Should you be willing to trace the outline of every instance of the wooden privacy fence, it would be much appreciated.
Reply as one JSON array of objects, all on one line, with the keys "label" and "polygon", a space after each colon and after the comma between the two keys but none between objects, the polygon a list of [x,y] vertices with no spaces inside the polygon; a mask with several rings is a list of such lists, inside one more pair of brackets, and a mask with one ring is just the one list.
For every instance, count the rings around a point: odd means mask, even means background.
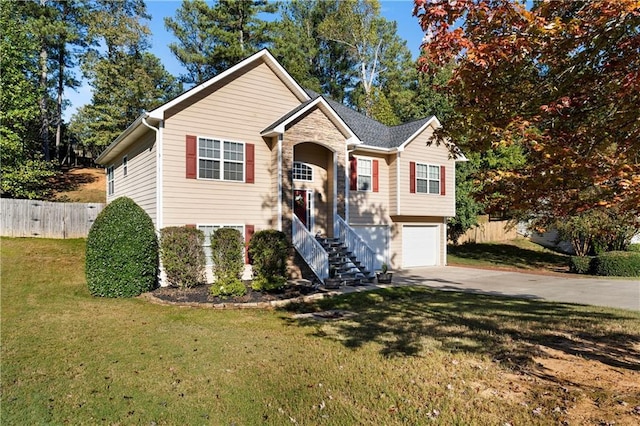
[{"label": "wooden privacy fence", "polygon": [[480,216],[478,225],[470,229],[463,235],[459,238],[458,243],[461,244],[469,242],[472,243],[480,243],[505,241],[514,239],[518,237],[516,226],[510,221],[488,221],[488,216]]},{"label": "wooden privacy fence", "polygon": [[0,199],[0,230],[2,236],[19,237],[62,238],[86,238],[97,215],[101,212],[105,205],[101,203],[63,203],[34,200],[10,199]]}]

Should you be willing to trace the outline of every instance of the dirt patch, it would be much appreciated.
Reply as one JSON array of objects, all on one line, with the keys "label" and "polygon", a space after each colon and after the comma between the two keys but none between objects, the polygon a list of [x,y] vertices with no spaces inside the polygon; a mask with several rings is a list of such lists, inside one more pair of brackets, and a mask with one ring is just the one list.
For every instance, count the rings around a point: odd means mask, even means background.
[{"label": "dirt patch", "polygon": [[72,168],[61,173],[51,184],[54,191],[54,201],[80,202],[99,202],[104,203],[106,200],[106,178],[104,169],[94,168]]},{"label": "dirt patch", "polygon": [[534,357],[535,367],[516,373],[503,374],[502,386],[498,389],[489,389],[490,395],[517,402],[531,409],[533,413],[552,415],[556,418],[559,424],[602,425],[640,425],[640,371],[626,368],[616,368],[601,362],[569,354],[563,351],[543,346],[538,346],[541,356]]}]

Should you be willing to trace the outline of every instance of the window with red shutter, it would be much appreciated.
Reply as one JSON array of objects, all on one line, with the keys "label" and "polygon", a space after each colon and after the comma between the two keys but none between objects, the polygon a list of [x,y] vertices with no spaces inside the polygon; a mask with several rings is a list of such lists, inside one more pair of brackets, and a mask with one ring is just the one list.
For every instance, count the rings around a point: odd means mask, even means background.
[{"label": "window with red shutter", "polygon": [[379,160],[373,160],[373,192],[379,192]]},{"label": "window with red shutter", "polygon": [[414,162],[410,162],[410,174],[409,172],[410,178],[410,193],[415,193],[416,191],[416,163]]},{"label": "window with red shutter", "polygon": [[186,135],[186,178],[191,179],[197,179],[197,140],[196,136],[190,135]]},{"label": "window with red shutter", "polygon": [[357,160],[355,157],[351,156],[349,159],[350,167],[350,175],[349,173],[350,181],[350,190],[355,191],[357,190]]},{"label": "window with red shutter", "polygon": [[245,182],[254,184],[255,180],[255,145],[246,143],[245,147],[246,153],[246,178]]}]

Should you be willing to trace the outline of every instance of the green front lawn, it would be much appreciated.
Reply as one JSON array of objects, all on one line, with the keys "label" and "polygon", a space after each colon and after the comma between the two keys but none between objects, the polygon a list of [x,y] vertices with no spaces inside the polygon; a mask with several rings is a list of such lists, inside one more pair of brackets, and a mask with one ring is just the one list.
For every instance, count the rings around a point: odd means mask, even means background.
[{"label": "green front lawn", "polygon": [[[279,311],[202,309],[154,305],[140,299],[102,299],[89,296],[83,274],[85,240],[2,239],[1,304],[1,420],[5,425],[40,424],[307,424],[345,425],[350,424],[553,424],[572,417],[582,402],[598,399],[598,418],[623,424],[634,416],[620,417],[622,399],[631,408],[640,404],[640,396],[602,382],[593,387],[556,381],[537,361],[543,345],[597,367],[616,368],[616,380],[635,381],[627,375],[636,374],[640,328],[640,314],[625,311],[511,299],[407,287],[351,295]],[[323,322],[294,318],[293,313],[340,308],[356,314],[340,320]]]},{"label": "green front lawn", "polygon": [[496,267],[557,272],[568,272],[569,256],[548,249],[525,239],[517,239],[511,241],[496,243],[473,243],[458,245],[449,245],[447,254],[448,264],[482,267]]}]

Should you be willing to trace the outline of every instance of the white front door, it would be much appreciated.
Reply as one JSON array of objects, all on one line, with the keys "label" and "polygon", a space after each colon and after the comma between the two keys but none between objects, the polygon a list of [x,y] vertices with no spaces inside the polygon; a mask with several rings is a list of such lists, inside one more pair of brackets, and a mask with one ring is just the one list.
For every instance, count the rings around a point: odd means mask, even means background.
[{"label": "white front door", "polygon": [[438,265],[440,241],[440,237],[439,226],[435,225],[431,226],[423,225],[416,226],[412,225],[404,225],[402,229],[402,261],[403,268],[430,266]]}]

